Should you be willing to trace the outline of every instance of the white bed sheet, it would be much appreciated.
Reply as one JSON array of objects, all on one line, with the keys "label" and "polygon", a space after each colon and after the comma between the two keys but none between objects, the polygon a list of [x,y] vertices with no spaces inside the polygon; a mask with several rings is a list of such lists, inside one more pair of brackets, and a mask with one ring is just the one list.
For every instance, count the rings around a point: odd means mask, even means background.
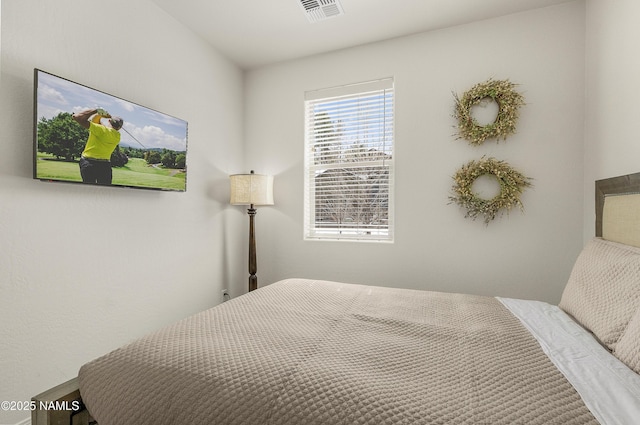
[{"label": "white bed sheet", "polygon": [[585,404],[600,423],[604,425],[627,425],[640,423],[640,376],[634,372],[616,358],[595,340],[592,335],[579,325],[558,307],[544,302],[495,297],[518,318],[537,340],[548,357],[563,374],[581,396]]}]

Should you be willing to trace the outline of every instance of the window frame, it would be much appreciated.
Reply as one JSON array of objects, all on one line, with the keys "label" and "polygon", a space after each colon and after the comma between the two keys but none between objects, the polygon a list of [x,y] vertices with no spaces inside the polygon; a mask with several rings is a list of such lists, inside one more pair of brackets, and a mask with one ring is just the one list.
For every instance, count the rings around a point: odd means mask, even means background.
[{"label": "window frame", "polygon": [[[395,156],[395,92],[393,77],[377,80],[306,92],[304,106],[304,240],[313,240],[385,242],[394,242],[394,192]],[[351,217],[345,216],[354,225],[349,225],[339,219],[322,223],[318,216],[323,193],[339,194],[324,196],[326,205],[340,200],[352,210]],[[326,149],[326,161],[319,157],[319,148]],[[324,112],[327,117],[323,124],[318,118]],[[354,217],[364,217],[368,222],[355,221]],[[319,179],[324,177],[326,182],[318,187]],[[322,142],[324,136],[330,142]],[[334,211],[332,217],[341,214]]]}]

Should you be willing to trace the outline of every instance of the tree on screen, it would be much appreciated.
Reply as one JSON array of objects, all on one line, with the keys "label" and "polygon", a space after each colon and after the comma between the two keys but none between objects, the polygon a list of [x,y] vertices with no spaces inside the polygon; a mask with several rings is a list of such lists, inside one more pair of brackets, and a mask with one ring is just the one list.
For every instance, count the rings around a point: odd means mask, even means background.
[{"label": "tree on screen", "polygon": [[71,113],[63,112],[50,119],[42,117],[37,125],[37,135],[38,151],[53,155],[58,159],[63,159],[67,161],[72,161],[80,157],[85,145],[88,135],[88,131],[77,124],[73,119]]}]

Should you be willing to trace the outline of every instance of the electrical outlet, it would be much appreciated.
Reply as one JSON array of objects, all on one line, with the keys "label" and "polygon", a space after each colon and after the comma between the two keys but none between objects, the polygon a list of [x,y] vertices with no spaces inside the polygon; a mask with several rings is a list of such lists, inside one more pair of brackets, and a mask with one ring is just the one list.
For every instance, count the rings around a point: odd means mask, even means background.
[{"label": "electrical outlet", "polygon": [[227,301],[231,299],[228,289],[223,289],[221,292],[221,297],[220,301],[221,303]]}]

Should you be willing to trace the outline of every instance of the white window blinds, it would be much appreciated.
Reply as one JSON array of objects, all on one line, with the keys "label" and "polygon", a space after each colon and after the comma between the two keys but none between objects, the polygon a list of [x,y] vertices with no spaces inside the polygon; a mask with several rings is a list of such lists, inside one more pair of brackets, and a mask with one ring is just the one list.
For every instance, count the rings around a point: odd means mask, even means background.
[{"label": "white window blinds", "polygon": [[385,79],[370,82],[305,93],[305,239],[335,239],[393,241],[393,211],[394,102],[393,79]]}]

